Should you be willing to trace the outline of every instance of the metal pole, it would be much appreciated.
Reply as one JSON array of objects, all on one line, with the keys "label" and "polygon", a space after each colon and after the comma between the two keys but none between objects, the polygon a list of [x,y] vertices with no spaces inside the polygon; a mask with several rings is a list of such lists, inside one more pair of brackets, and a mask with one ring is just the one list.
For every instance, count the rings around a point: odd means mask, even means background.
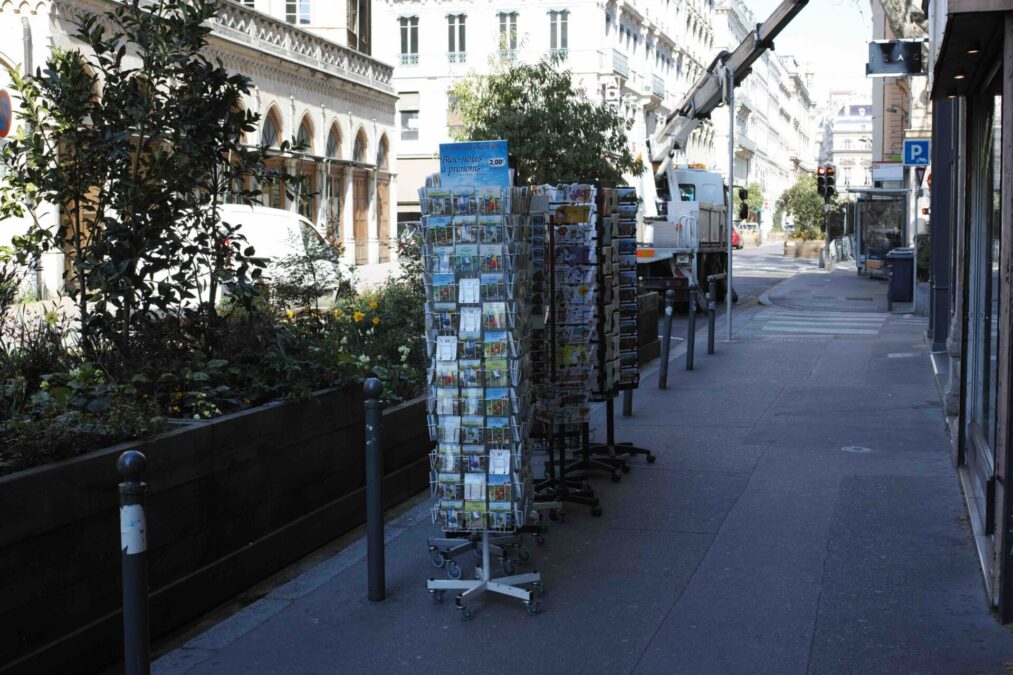
[{"label": "metal pole", "polygon": [[668,364],[670,351],[671,333],[675,299],[675,293],[673,289],[667,289],[665,296],[665,309],[664,330],[661,348],[661,354],[658,385],[659,389],[667,389]]},{"label": "metal pole", "polygon": [[120,501],[120,532],[122,560],[122,576],[124,643],[124,671],[126,675],[148,675],[150,671],[150,645],[148,591],[148,563],[144,503],[148,485],[143,480],[146,470],[146,458],[142,453],[130,449],[119,456],[117,463],[117,469],[123,481],[119,485]]},{"label": "metal pole", "polygon": [[825,202],[824,208],[825,249],[824,253],[825,269],[829,271],[832,270],[832,258],[830,252],[829,214],[830,210],[830,204]]},{"label": "metal pole", "polygon": [[729,111],[729,148],[727,223],[727,265],[726,298],[727,341],[732,341],[732,287],[733,277],[732,261],[733,251],[732,242],[734,202],[733,197],[734,175],[735,121],[734,90],[734,68],[726,66],[726,101]]},{"label": "metal pole", "polygon": [[716,302],[717,284],[716,280],[709,281],[708,304],[708,339],[707,354],[715,354],[714,344],[715,345]]},{"label": "metal pole", "polygon": [[632,417],[633,392],[632,389],[624,389],[622,396],[622,416],[627,417]]},{"label": "metal pole", "polygon": [[689,292],[690,298],[688,312],[687,343],[687,347],[685,369],[689,371],[693,370],[695,349],[696,316],[697,302],[695,285],[691,284]]},{"label": "metal pole", "polygon": [[382,492],[383,470],[383,453],[381,436],[382,406],[380,399],[383,389],[382,382],[376,378],[370,378],[364,383],[365,403],[366,489],[368,596],[369,601],[381,601],[385,599],[385,572],[383,506]]}]

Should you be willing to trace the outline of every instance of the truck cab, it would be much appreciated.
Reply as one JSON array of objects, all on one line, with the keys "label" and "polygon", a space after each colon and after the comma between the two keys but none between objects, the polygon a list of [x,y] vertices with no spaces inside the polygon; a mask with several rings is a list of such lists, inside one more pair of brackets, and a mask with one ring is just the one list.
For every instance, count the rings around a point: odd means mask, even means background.
[{"label": "truck cab", "polygon": [[669,288],[675,289],[678,302],[686,302],[692,278],[698,288],[706,288],[706,276],[725,272],[727,242],[726,191],[721,174],[707,170],[701,165],[670,165],[656,175],[659,216],[645,218],[638,239],[638,275],[642,289],[663,291]]}]

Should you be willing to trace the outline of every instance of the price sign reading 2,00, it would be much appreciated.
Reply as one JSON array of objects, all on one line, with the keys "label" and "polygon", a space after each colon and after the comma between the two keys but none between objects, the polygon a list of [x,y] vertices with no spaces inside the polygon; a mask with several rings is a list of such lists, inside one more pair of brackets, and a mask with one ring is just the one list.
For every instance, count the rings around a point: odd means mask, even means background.
[{"label": "price sign reading 2,00", "polygon": [[498,168],[502,167],[506,165],[506,160],[503,158],[491,158],[487,161],[490,168]]}]

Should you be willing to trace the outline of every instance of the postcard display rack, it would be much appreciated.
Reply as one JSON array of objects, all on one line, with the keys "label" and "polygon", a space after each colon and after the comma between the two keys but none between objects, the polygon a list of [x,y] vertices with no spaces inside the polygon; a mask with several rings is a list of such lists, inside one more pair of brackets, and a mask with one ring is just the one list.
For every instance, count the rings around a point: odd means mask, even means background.
[{"label": "postcard display rack", "polygon": [[430,359],[428,405],[430,435],[436,446],[432,454],[433,519],[452,541],[476,542],[475,552],[481,554],[481,566],[476,568],[476,579],[429,580],[427,586],[435,601],[441,601],[445,590],[459,591],[455,603],[464,618],[472,617],[467,602],[486,591],[521,599],[531,614],[540,611],[541,576],[537,571],[493,578],[490,565],[491,549],[525,525],[533,492],[528,453],[528,434],[531,422],[530,359],[528,352],[531,329],[530,190],[520,188],[459,187],[422,189],[426,301],[426,340]]},{"label": "postcard display rack", "polygon": [[[535,363],[544,365],[536,369],[537,395],[536,417],[542,426],[545,445],[548,451],[547,476],[538,483],[539,499],[590,506],[592,515],[600,516],[602,512],[598,500],[584,479],[566,475],[573,468],[567,464],[566,449],[575,440],[582,441],[590,410],[589,404],[597,358],[597,345],[593,337],[596,314],[598,247],[595,225],[595,188],[591,184],[540,185],[534,190],[547,198],[549,207],[547,228],[542,239],[546,245],[543,283],[540,289],[536,285],[534,298],[544,297],[548,309],[542,339],[534,342]],[[549,511],[551,517],[559,517],[566,512],[562,508]]]},{"label": "postcard display rack", "polygon": [[598,192],[598,233],[599,247],[598,284],[599,288],[596,319],[596,333],[599,339],[597,370],[591,400],[606,401],[606,443],[591,445],[590,453],[613,463],[622,459],[622,471],[630,470],[625,461],[631,455],[645,455],[649,464],[657,459],[651,450],[615,441],[614,400],[619,391],[638,388],[639,382],[638,345],[638,309],[636,255],[636,218],[638,202],[635,187],[601,188]]}]

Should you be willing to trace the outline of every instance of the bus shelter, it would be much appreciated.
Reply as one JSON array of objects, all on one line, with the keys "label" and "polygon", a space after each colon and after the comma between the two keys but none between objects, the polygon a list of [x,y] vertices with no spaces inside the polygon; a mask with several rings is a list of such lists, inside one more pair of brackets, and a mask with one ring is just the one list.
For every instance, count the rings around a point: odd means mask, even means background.
[{"label": "bus shelter", "polygon": [[856,245],[856,263],[859,273],[867,276],[884,278],[888,276],[887,254],[895,248],[902,247],[910,240],[906,217],[908,205],[909,191],[905,189],[865,188],[848,189],[848,193],[856,195],[854,214]]}]

